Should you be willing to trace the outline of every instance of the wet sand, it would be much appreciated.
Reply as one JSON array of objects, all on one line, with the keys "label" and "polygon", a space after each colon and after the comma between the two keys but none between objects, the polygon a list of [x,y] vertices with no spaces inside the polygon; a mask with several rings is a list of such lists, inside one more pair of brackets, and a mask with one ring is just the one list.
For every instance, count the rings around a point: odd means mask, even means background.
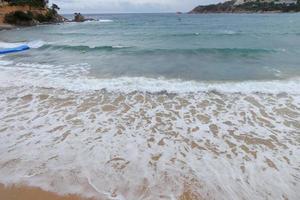
[{"label": "wet sand", "polygon": [[81,199],[75,196],[61,197],[54,194],[76,194],[103,200],[166,200],[257,199],[299,199],[299,166],[300,96],[285,93],[277,94],[251,93],[221,93],[215,92],[174,94],[165,92],[153,93],[134,92],[130,93],[100,91],[87,93],[45,88],[11,88],[1,88],[0,105],[0,182],[4,183],[30,185],[53,193],[44,192],[38,189],[12,187],[0,190],[0,200],[54,199]]},{"label": "wet sand", "polygon": [[74,195],[60,196],[54,193],[44,191],[38,188],[32,188],[24,186],[12,186],[6,187],[2,184],[0,184],[0,199],[3,200],[93,200],[91,199],[87,199]]},{"label": "wet sand", "polygon": [[[84,198],[76,195],[72,195],[60,196],[54,193],[45,191],[39,188],[28,187],[24,186],[10,186],[6,187],[2,184],[0,184],[0,199],[3,200],[95,200],[97,199],[88,198]],[[194,194],[189,191],[187,191],[182,194],[179,198],[179,200],[202,200]]]}]

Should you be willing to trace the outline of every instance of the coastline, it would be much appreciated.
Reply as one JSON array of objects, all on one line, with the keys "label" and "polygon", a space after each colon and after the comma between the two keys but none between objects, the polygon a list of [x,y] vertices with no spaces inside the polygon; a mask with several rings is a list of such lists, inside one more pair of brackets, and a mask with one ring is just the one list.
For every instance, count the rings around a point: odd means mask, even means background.
[{"label": "coastline", "polygon": [[259,11],[255,12],[249,11],[222,11],[206,12],[191,12],[193,11],[186,13],[188,14],[194,15],[201,14],[282,14],[295,13],[299,13],[297,12],[290,12],[274,11]]},{"label": "coastline", "polygon": [[183,16],[180,21],[174,14],[138,15],[98,15],[94,22],[82,23],[64,23],[59,26],[48,26],[1,32],[2,48],[18,45],[17,40],[28,44],[33,49],[19,54],[0,57],[0,136],[0,184],[0,200],[85,200],[90,197],[94,200],[131,200],[140,199],[155,200],[266,199],[298,199],[300,154],[298,133],[300,129],[300,74],[298,63],[300,29],[292,25],[300,23],[298,15],[231,15]]},{"label": "coastline", "polygon": [[[104,199],[92,198],[85,198],[77,195],[71,194],[62,196],[52,192],[45,191],[37,187],[30,187],[23,185],[16,185],[6,186],[0,183],[0,199],[9,200],[31,200],[36,199],[41,200],[39,199],[46,200],[102,200]],[[179,200],[202,200],[193,195],[190,191],[186,192],[181,195]]]},{"label": "coastline", "polygon": [[[27,5],[12,5],[6,4],[8,5],[0,5],[0,32],[1,30],[5,30],[12,29],[18,27],[24,27],[33,26],[41,24],[56,24],[66,21],[68,20],[57,13],[57,10],[48,8],[49,7],[34,7]],[[22,18],[14,15],[18,12],[22,14],[23,12],[23,14]],[[6,21],[5,19],[8,15],[11,21]],[[23,19],[24,17],[31,18],[30,20],[26,19],[26,20]],[[49,15],[51,16],[49,19]]]},{"label": "coastline", "polygon": [[90,199],[85,198],[75,195],[69,195],[61,196],[57,194],[51,192],[45,191],[39,188],[35,188],[21,185],[17,185],[7,186],[0,184],[0,199],[11,200],[31,200],[35,199],[52,200],[96,200],[94,199],[88,198]]},{"label": "coastline", "polygon": [[243,1],[243,3],[238,4],[237,5],[235,0],[230,0],[232,1],[226,1],[222,3],[206,5],[200,5],[196,7],[188,13],[191,14],[213,13],[291,13],[300,12],[300,7],[299,3],[296,2],[288,4],[284,3],[265,2],[255,1]]}]

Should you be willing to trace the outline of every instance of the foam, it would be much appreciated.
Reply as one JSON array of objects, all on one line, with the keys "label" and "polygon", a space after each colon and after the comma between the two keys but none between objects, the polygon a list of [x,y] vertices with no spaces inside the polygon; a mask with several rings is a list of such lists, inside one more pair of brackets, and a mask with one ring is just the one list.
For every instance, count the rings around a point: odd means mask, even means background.
[{"label": "foam", "polygon": [[93,23],[111,23],[115,21],[108,19],[100,19],[98,20],[88,20],[83,23],[87,23],[90,24]]},{"label": "foam", "polygon": [[100,19],[96,21],[103,22],[115,22],[113,20],[107,19]]},{"label": "foam", "polygon": [[300,102],[299,96],[258,94],[229,94],[207,93],[171,94],[162,93],[156,94],[137,92],[126,94],[117,92],[95,91],[90,93],[82,92],[72,92],[63,90],[19,87],[11,87],[7,89],[1,87],[0,106],[0,152],[2,156],[0,162],[0,182],[7,184],[21,183],[62,194],[75,193],[88,197],[98,197],[99,199],[120,200],[143,199],[147,200],[166,199],[182,199],[183,194],[193,194],[199,199],[259,199],[283,197],[290,199],[299,199],[297,189],[299,185],[299,143],[297,139],[299,130],[300,112],[299,108]]},{"label": "foam", "polygon": [[26,44],[31,48],[32,48],[36,49],[41,47],[45,45],[47,43],[41,40],[34,40],[36,41],[31,41]]},{"label": "foam", "polygon": [[2,57],[0,61],[0,154],[3,155],[0,161],[0,182],[7,184],[25,184],[61,194],[74,193],[89,197],[120,200],[141,199],[149,200],[162,199],[180,199],[184,193],[207,199],[262,199],[267,195],[273,198],[284,195],[290,199],[298,199],[299,195],[295,193],[298,183],[295,178],[299,172],[299,143],[297,139],[300,127],[300,94],[299,79],[272,81],[227,82],[223,83],[157,79],[142,77],[124,77],[108,79],[100,79],[90,75],[90,66],[86,63],[66,66],[46,64],[13,62]]},{"label": "foam", "polygon": [[4,60],[0,60],[0,66],[12,65],[13,63],[13,61]]},{"label": "foam", "polygon": [[27,45],[31,48],[39,48],[46,44],[44,41],[40,40],[34,40],[36,41],[24,42],[12,43],[4,42],[0,42],[0,48],[12,48],[23,45]]},{"label": "foam", "polygon": [[63,66],[44,65],[25,63],[18,63],[11,67],[7,66],[13,64],[9,61],[1,60],[2,65],[0,75],[0,84],[7,87],[12,86],[27,86],[63,89],[65,89],[72,91],[92,91],[105,89],[109,91],[117,91],[129,93],[134,91],[153,92],[157,92],[166,91],[172,93],[206,92],[213,91],[228,93],[253,93],[258,92],[276,94],[284,92],[292,94],[300,94],[300,79],[296,78],[288,80],[258,81],[230,82],[203,82],[176,80],[169,80],[162,78],[157,79],[142,77],[124,77],[108,79],[100,79],[92,77],[88,75],[89,68],[87,64],[81,64],[67,67]]},{"label": "foam", "polygon": [[24,43],[14,43],[0,42],[0,48],[15,48],[13,47],[24,45]]},{"label": "foam", "polygon": [[238,32],[231,30],[224,30],[220,31],[221,34],[230,35],[234,35],[238,34]]}]

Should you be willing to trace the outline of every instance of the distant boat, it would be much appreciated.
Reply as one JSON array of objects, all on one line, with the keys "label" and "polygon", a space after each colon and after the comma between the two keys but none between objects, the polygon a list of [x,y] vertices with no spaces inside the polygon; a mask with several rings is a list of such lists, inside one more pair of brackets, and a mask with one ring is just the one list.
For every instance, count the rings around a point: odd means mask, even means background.
[{"label": "distant boat", "polygon": [[176,14],[182,14],[182,12],[178,12],[180,11],[176,12]]},{"label": "distant boat", "polygon": [[23,45],[16,47],[12,48],[0,49],[0,54],[6,54],[18,52],[24,51],[29,49],[31,48],[27,45]]}]

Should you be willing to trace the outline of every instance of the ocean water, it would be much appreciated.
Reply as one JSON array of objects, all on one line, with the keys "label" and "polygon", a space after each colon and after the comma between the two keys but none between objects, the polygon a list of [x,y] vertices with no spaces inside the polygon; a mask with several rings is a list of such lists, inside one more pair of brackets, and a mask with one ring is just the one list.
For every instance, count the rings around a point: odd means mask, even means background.
[{"label": "ocean water", "polygon": [[31,48],[28,52],[0,56],[0,184],[21,184],[38,187],[61,194],[73,193],[102,200],[163,199],[179,200],[220,199],[299,199],[300,173],[300,14],[212,14],[202,15],[150,14],[106,14],[89,16],[98,20],[81,23],[69,23],[23,28],[0,32],[0,48],[8,48],[27,43]]}]

